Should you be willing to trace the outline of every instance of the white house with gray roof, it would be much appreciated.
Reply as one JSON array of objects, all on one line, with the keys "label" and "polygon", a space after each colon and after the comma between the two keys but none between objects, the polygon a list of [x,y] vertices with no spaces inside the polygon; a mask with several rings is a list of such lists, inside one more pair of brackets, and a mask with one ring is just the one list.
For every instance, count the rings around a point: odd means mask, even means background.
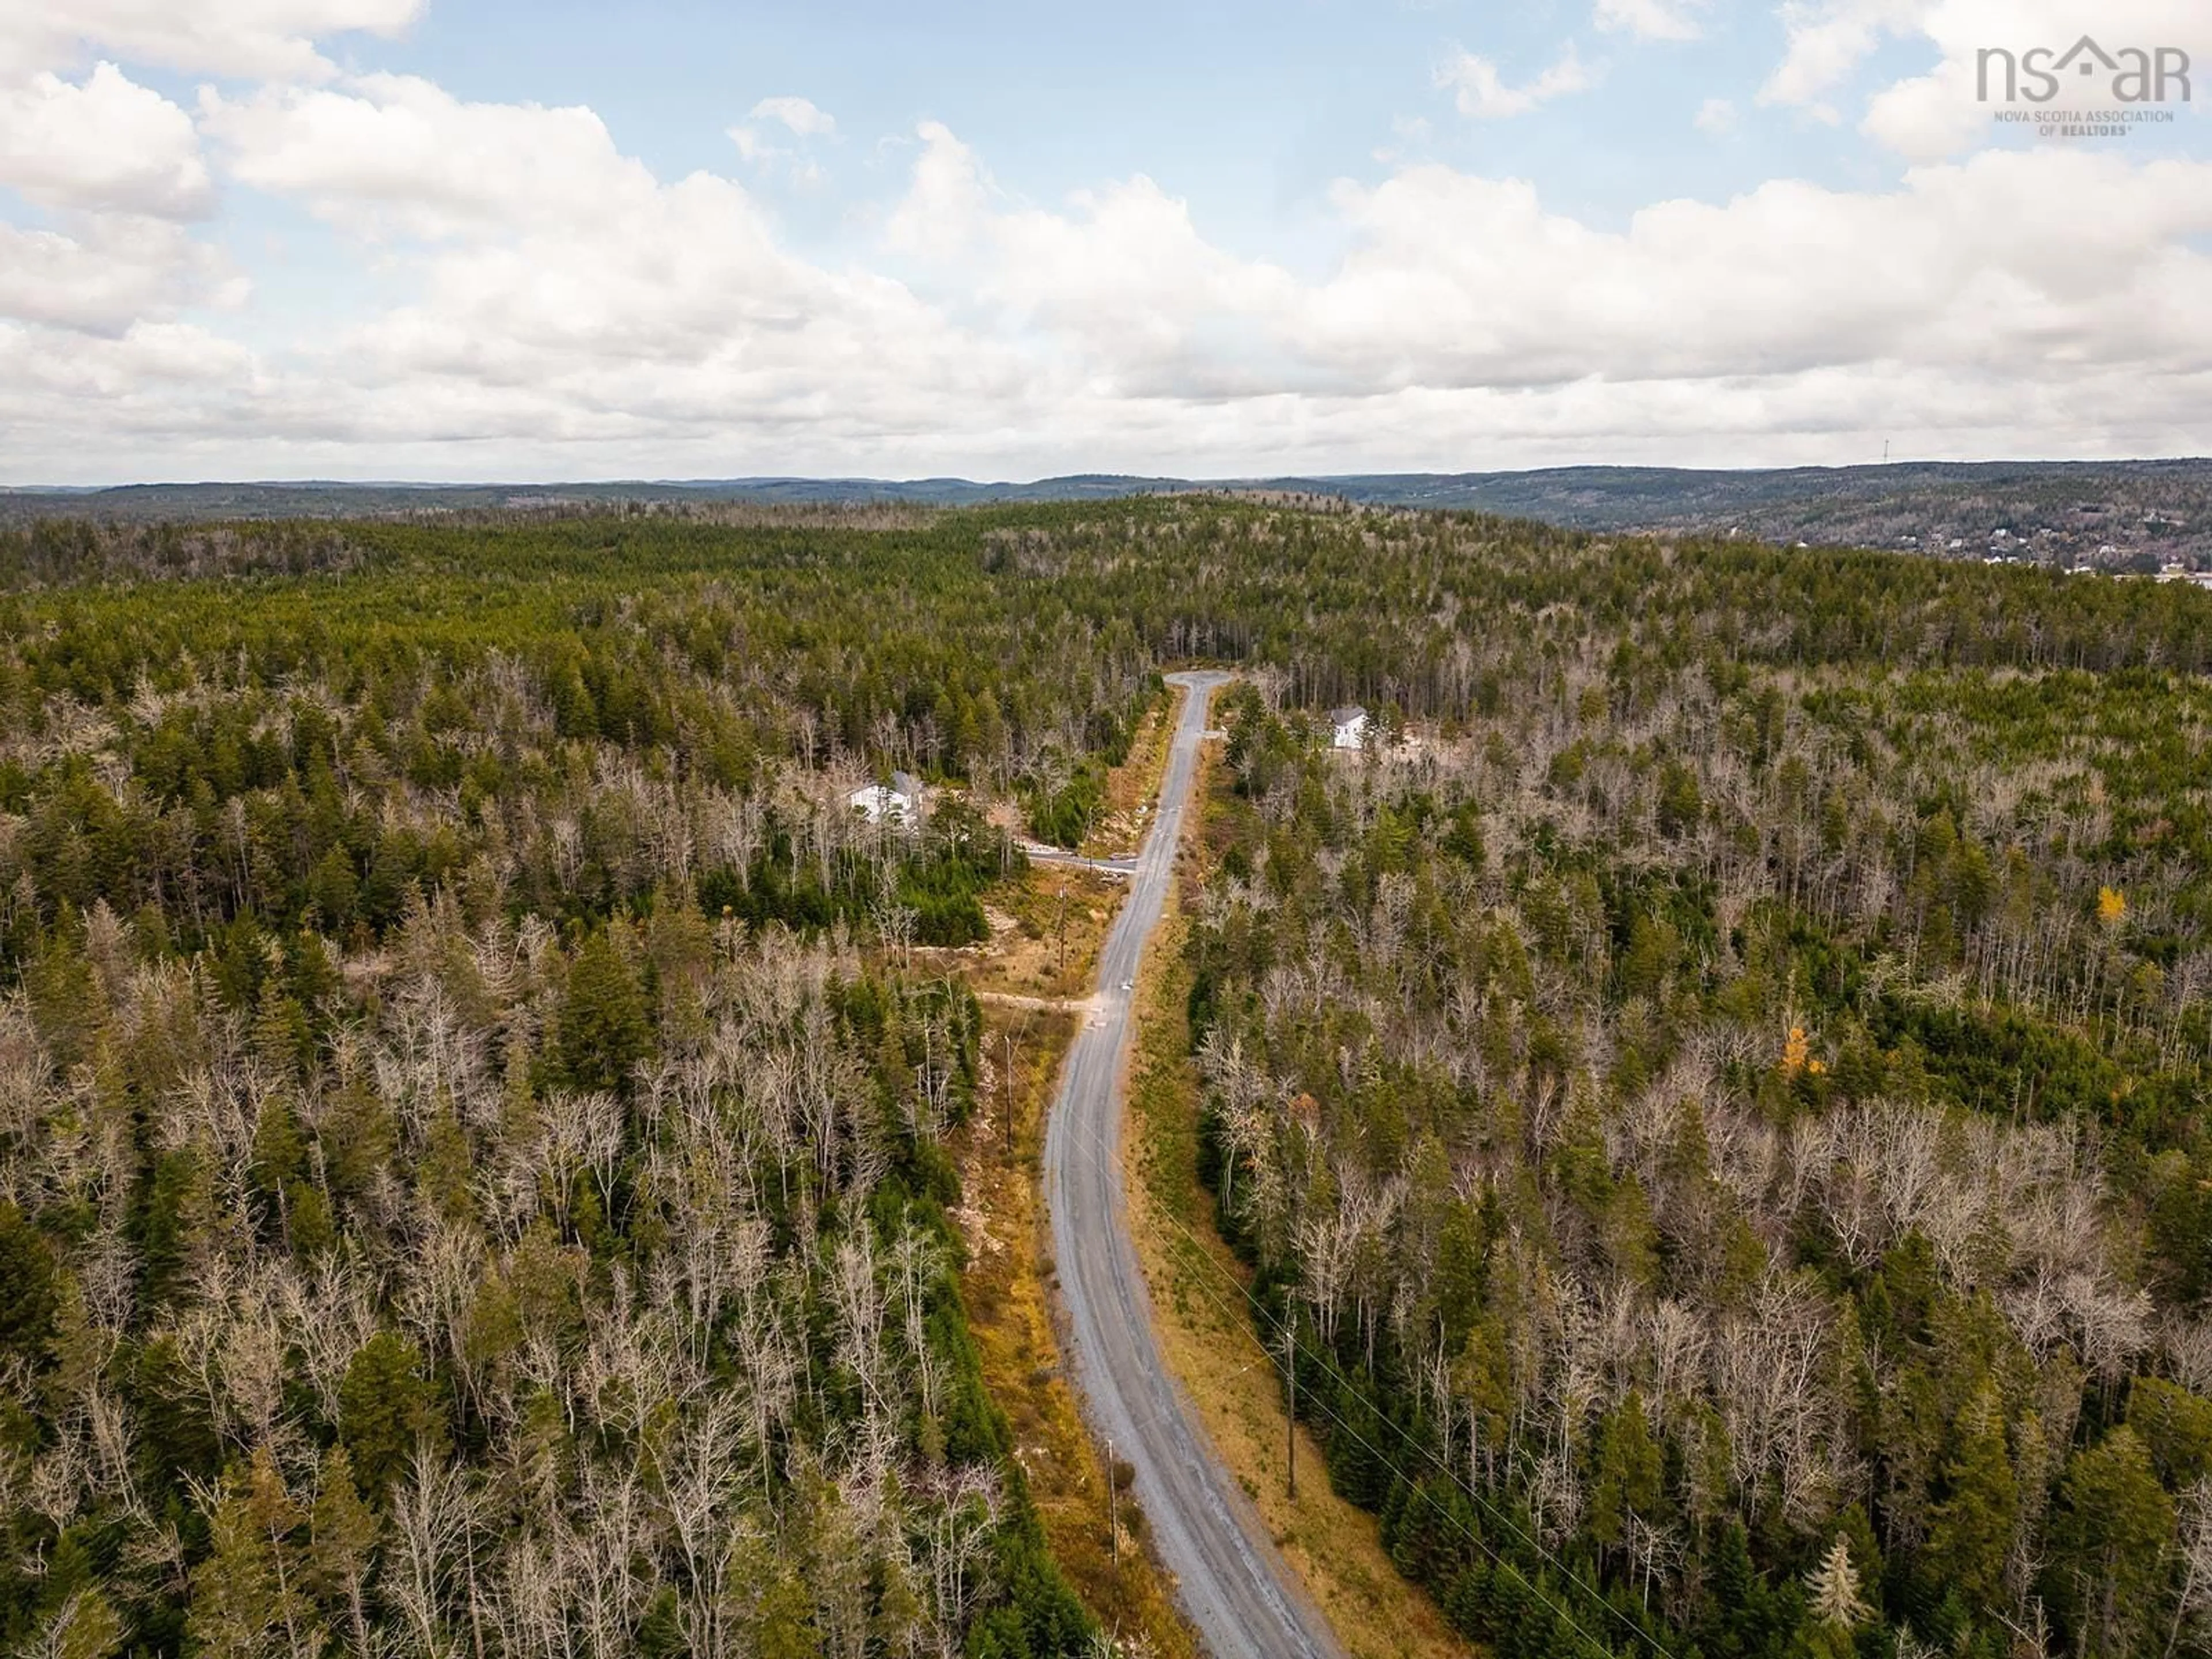
[{"label": "white house with gray roof", "polygon": [[908,771],[893,771],[889,784],[873,783],[851,792],[848,798],[851,809],[864,815],[869,823],[919,823],[921,816],[924,788],[920,781]]}]

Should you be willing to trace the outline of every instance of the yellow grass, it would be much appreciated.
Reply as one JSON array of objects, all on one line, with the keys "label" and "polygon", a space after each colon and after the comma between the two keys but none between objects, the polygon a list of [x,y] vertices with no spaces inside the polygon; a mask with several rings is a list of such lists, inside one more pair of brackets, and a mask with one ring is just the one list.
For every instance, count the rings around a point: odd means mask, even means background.
[{"label": "yellow grass", "polygon": [[[1197,1088],[1186,1010],[1191,980],[1182,951],[1186,926],[1176,896],[1170,896],[1169,913],[1139,982],[1139,1040],[1130,1097],[1135,1179],[1130,1185],[1137,1249],[1150,1285],[1162,1347],[1170,1365],[1193,1398],[1216,1449],[1257,1508],[1285,1558],[1356,1659],[1446,1659],[1477,1650],[1450,1630],[1432,1601],[1395,1570],[1381,1545],[1377,1521],[1329,1491],[1321,1446],[1303,1426],[1298,1431],[1297,1498],[1286,1495],[1286,1416],[1274,1366],[1259,1341],[1243,1288],[1249,1276],[1214,1231],[1212,1199],[1197,1180]],[[1200,784],[1201,802],[1211,798],[1215,768],[1211,757]],[[1197,879],[1196,865],[1185,862],[1184,884]]]},{"label": "yellow grass", "polygon": [[1133,854],[1140,843],[1164,775],[1174,731],[1188,692],[1182,687],[1170,687],[1168,698],[1150,710],[1133,739],[1125,763],[1109,772],[1103,813],[1081,849],[1087,857],[1117,857]]},{"label": "yellow grass", "polygon": [[[964,1194],[956,1218],[969,1250],[962,1284],[987,1382],[1006,1419],[1051,1550],[1079,1595],[1109,1632],[1164,1659],[1198,1659],[1199,1650],[1158,1565],[1125,1528],[1118,1562],[1107,1531],[1105,1472],[1064,1370],[1050,1310],[1049,1242],[1040,1197],[1043,1119],[1079,1017],[1066,1007],[1090,993],[1097,951],[1125,889],[1091,872],[1040,865],[991,895],[995,936],[987,945],[925,955],[967,980],[985,1001],[987,1063],[978,1110],[957,1145]],[[1319,1445],[1301,1430],[1298,1502],[1283,1497],[1285,1415],[1273,1376],[1237,1290],[1242,1270],[1213,1233],[1209,1197],[1195,1181],[1196,1091],[1188,1052],[1182,921],[1174,900],[1142,977],[1132,1107],[1138,1178],[1130,1184],[1139,1252],[1152,1287],[1164,1352],[1198,1406],[1216,1448],[1251,1496],[1284,1553],[1357,1659],[1438,1659],[1468,1654],[1425,1597],[1395,1573],[1381,1548],[1375,1520],[1329,1493]],[[1141,732],[1109,787],[1127,828],[1140,825],[1130,808],[1158,790],[1180,696]],[[1200,781],[1202,799],[1214,781],[1210,763]]]},{"label": "yellow grass", "polygon": [[[1063,1370],[1043,1275],[1049,1249],[1039,1198],[1043,1115],[1077,1022],[1073,1015],[987,1005],[988,1059],[981,1101],[959,1147],[964,1199],[956,1217],[970,1252],[962,1284],[988,1386],[1006,1419],[1052,1553],[1084,1601],[1110,1633],[1141,1640],[1161,1659],[1196,1659],[1197,1649],[1153,1563],[1125,1536],[1117,1564],[1109,1539],[1106,1477]],[[1012,1149],[1008,1147],[1006,1102],[1009,1075],[1012,1080]],[[1012,1064],[1007,1066],[1007,1036],[1013,1037]]]},{"label": "yellow grass", "polygon": [[[1089,994],[1104,934],[1126,892],[1125,883],[1081,867],[1039,864],[989,896],[994,939],[976,948],[915,954],[963,977],[983,1002],[986,1016],[982,1085],[976,1113],[956,1144],[963,1194],[955,1218],[969,1250],[962,1285],[987,1384],[1007,1420],[1050,1550],[1079,1594],[1107,1631],[1132,1648],[1165,1659],[1199,1659],[1199,1650],[1157,1565],[1124,1527],[1118,1559],[1109,1531],[1107,1475],[1066,1374],[1050,1310],[1048,1234],[1041,1199],[1043,1121],[1079,1016],[1068,1010]],[[1167,756],[1164,726],[1142,735],[1109,781],[1113,799],[1156,787]]]}]

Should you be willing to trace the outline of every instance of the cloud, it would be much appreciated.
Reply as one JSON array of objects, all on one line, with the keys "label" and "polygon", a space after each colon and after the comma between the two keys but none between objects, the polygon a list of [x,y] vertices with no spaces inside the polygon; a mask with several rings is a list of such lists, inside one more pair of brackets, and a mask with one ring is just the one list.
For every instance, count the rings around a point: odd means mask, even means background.
[{"label": "cloud", "polygon": [[665,182],[621,151],[591,111],[463,102],[419,79],[374,76],[334,88],[280,88],[238,102],[210,97],[204,118],[238,179],[301,204],[344,234],[383,244],[386,273],[409,297],[292,351],[270,371],[281,392],[261,399],[273,427],[330,443],[672,444],[713,432],[830,435],[844,429],[890,433],[988,409],[1010,411],[1044,380],[1012,349],[968,333],[897,282],[866,270],[834,271],[798,258],[779,245],[769,216],[742,184],[704,171]]},{"label": "cloud", "polygon": [[88,47],[107,52],[120,59],[210,75],[257,79],[324,79],[336,71],[313,43],[317,39],[354,30],[389,36],[404,30],[421,13],[427,0],[76,0],[68,6],[24,3],[0,9],[0,76],[10,77],[73,64]]},{"label": "cloud", "polygon": [[885,223],[884,240],[891,250],[932,258],[949,258],[972,242],[982,225],[996,190],[973,150],[941,122],[929,120],[916,128],[921,144],[908,187]]},{"label": "cloud", "polygon": [[200,125],[222,147],[232,177],[257,189],[297,200],[319,218],[356,234],[482,241],[544,225],[569,225],[616,201],[640,199],[657,188],[647,168],[618,153],[605,125],[588,107],[463,102],[430,82],[412,76],[375,75],[353,80],[345,88],[275,87],[236,101],[204,91]]},{"label": "cloud", "polygon": [[1710,0],[1597,0],[1592,18],[1595,27],[1603,32],[1628,33],[1641,40],[1680,41],[1699,38],[1703,29],[1696,14],[1703,10]]},{"label": "cloud", "polygon": [[921,259],[939,303],[992,337],[1024,340],[1050,362],[1074,364],[1091,385],[1124,395],[1224,395],[1250,387],[1259,362],[1285,373],[1286,361],[1273,325],[1295,301],[1296,283],[1270,262],[1240,260],[1206,241],[1185,203],[1143,174],[1071,195],[1065,212],[1012,203],[998,190],[971,149],[939,123],[924,123],[910,188],[884,226],[887,246]]},{"label": "cloud", "polygon": [[1724,136],[1735,131],[1739,124],[1738,110],[1731,100],[1723,97],[1709,97],[1703,101],[1693,118],[1693,125],[1698,131],[1715,136]]},{"label": "cloud", "polygon": [[2200,64],[2212,60],[2212,12],[2196,0],[2101,0],[2092,14],[2073,0],[1938,0],[1917,16],[1915,27],[1938,53],[1933,68],[1877,90],[1869,97],[1860,129],[1883,146],[1914,161],[1929,161],[1956,155],[1992,138],[1991,106],[1978,98],[1977,70],[1979,52],[1996,46],[2021,52],[2039,45],[2061,52],[2088,28],[2107,46],[2179,47]]},{"label": "cloud", "polygon": [[[158,218],[100,214],[64,231],[23,228],[0,222],[0,318],[116,337],[141,320],[165,319],[190,305],[236,306],[246,298],[246,288],[219,252],[193,240],[178,224]],[[56,342],[55,349],[65,354],[81,349],[81,343]]]},{"label": "cloud", "polygon": [[112,64],[102,62],[80,86],[42,70],[19,88],[0,88],[0,180],[40,205],[58,210],[106,210],[178,219],[202,218],[212,210],[215,193],[189,114],[157,94],[132,82]]},{"label": "cloud", "polygon": [[[0,228],[0,465],[15,477],[149,472],[541,477],[809,471],[1035,472],[1092,467],[1190,472],[1531,464],[1582,458],[1720,461],[1854,459],[1861,433],[1887,430],[1915,453],[2166,452],[2199,447],[2212,366],[2212,163],[2042,145],[1917,166],[1889,188],[1851,191],[1780,179],[1727,199],[1656,201],[1616,224],[1576,217],[1527,181],[1405,161],[1326,197],[1323,258],[1299,270],[1224,246],[1169,179],[1133,173],[1042,202],[1012,195],[949,125],[919,126],[902,192],[868,217],[881,240],[825,262],[787,243],[749,173],[657,175],[588,108],[467,100],[416,76],[339,75],[202,94],[197,125],[114,69],[0,85],[0,167],[51,203],[52,228]],[[211,178],[301,208],[377,271],[376,299],[288,336],[275,313],[240,331],[200,312],[240,300],[240,279],[185,222],[214,201]],[[1574,50],[1521,88],[1466,52],[1440,78],[1470,116],[1517,113],[1595,80]],[[830,118],[803,100],[763,100],[741,127],[761,154],[835,134]],[[1950,58],[1980,21],[1945,10],[1923,20]],[[1696,119],[1723,130],[1735,106],[1712,99]],[[1890,88],[1869,106],[1870,126],[1906,96]]]},{"label": "cloud", "polygon": [[1595,71],[1583,64],[1572,41],[1569,41],[1556,61],[1524,86],[1515,87],[1505,84],[1494,61],[1461,49],[1436,70],[1437,85],[1453,89],[1455,106],[1462,115],[1482,119],[1504,118],[1525,113],[1555,98],[1586,89],[1595,83]]},{"label": "cloud", "polygon": [[1936,0],[1786,0],[1778,10],[1787,35],[1785,56],[1758,91],[1759,102],[1808,107],[1829,114],[1822,100],[1850,77],[1888,34],[1905,34],[1917,29]]},{"label": "cloud", "polygon": [[773,143],[756,126],[739,123],[726,129],[726,135],[737,147],[742,158],[764,176],[780,175],[803,187],[818,186],[827,178],[823,167],[803,150],[805,140],[836,136],[835,118],[804,97],[781,96],[762,99],[750,112],[750,119],[775,121],[799,140],[799,145]]},{"label": "cloud", "polygon": [[1591,375],[1630,380],[1790,374],[1827,367],[1902,363],[2028,377],[2135,362],[2154,374],[2212,368],[2212,261],[2188,245],[2212,228],[2212,162],[2164,161],[2134,167],[2116,155],[2057,151],[1984,154],[1963,165],[1917,170],[1892,192],[1850,192],[1779,179],[1725,203],[1665,202],[1639,210],[1620,233],[1546,212],[1533,186],[1431,167],[1407,170],[1375,187],[1342,187],[1336,205],[1359,236],[1342,269],[1309,294],[1297,331],[1351,385],[1545,386]]},{"label": "cloud", "polygon": [[835,118],[806,99],[799,96],[777,96],[762,99],[750,111],[750,118],[778,120],[793,133],[802,137],[831,136],[836,132]]}]

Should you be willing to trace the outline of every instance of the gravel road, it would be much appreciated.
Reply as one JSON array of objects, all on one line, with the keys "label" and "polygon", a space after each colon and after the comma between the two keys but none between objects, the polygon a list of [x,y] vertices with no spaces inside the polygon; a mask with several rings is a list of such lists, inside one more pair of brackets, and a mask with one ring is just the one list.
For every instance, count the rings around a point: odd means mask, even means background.
[{"label": "gravel road", "polygon": [[1186,1613],[1213,1659],[1342,1659],[1342,1650],[1274,1548],[1263,1523],[1235,1479],[1220,1464],[1186,1394],[1168,1373],[1155,1339],[1147,1291],[1129,1237],[1121,1162],[1123,1069],[1130,1044],[1131,992],[1143,951],[1160,921],[1213,691],[1230,677],[1211,672],[1168,677],[1189,690],[1173,740],[1158,811],[1132,877],[1131,890],[1103,950],[1095,1006],[1072,1046],[1048,1127],[1045,1156],[1047,1194],[1061,1293],[1072,1322],[1075,1375],[1092,1428],[1135,1468],[1134,1492]]}]

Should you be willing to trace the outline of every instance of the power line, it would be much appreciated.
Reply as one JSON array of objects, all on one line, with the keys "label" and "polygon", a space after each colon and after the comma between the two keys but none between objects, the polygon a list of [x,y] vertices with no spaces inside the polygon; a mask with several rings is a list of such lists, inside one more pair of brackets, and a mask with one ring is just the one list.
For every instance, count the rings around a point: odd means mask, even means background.
[{"label": "power line", "polygon": [[[1619,1621],[1664,1659],[1674,1659],[1670,1650],[1494,1505],[1427,1447],[1383,1413],[1377,1415],[1499,1527],[1514,1536],[1570,1583],[1601,1605]],[[1497,1566],[1519,1568],[1504,1558],[1491,1543],[1436,1500],[1408,1471],[1311,1391],[1308,1401],[1419,1496]],[[1285,1327],[1240,1279],[1222,1264],[1205,1242],[1164,1206],[1156,1206],[1213,1272],[1228,1279],[1261,1321],[1279,1336]],[[1586,1642],[1601,1649],[1606,1645],[1525,1574],[1522,1579],[1537,1599]],[[1352,1384],[1322,1349],[1316,1361],[1340,1387]],[[1094,1131],[1083,1136],[1102,1169],[1110,1157]],[[1224,1313],[1235,1316],[1236,1307],[1201,1281],[1200,1288]]]},{"label": "power line", "polygon": [[[1517,1539],[1540,1560],[1553,1567],[1568,1583],[1600,1604],[1663,1659],[1674,1659],[1670,1650],[1648,1630],[1607,1599],[1486,1498],[1435,1453],[1385,1413],[1377,1413],[1407,1443],[1438,1470],[1493,1522]],[[1322,1413],[1423,1498],[1498,1568],[1510,1565],[1490,1543],[1440,1504],[1408,1471],[1343,1419],[1326,1401],[1310,1395],[1310,1401]],[[1211,1268],[1229,1279],[1261,1322],[1279,1335],[1285,1334],[1285,1322],[1273,1316],[1249,1288],[1216,1258],[1210,1249],[1176,1216],[1158,1206],[1167,1219]],[[1604,1646],[1566,1610],[1523,1574],[1523,1580],[1534,1595],[1583,1640],[1601,1650]],[[1101,1172],[1115,1169],[1097,1131],[1085,1129],[1079,1123],[1079,1146],[1086,1141]],[[1323,1371],[1342,1388],[1351,1386],[1324,1347],[1320,1360]],[[1234,1315],[1233,1306],[1201,1282],[1200,1288],[1225,1314]],[[1124,1012],[1123,1041],[1134,1015],[1133,1005]],[[1294,1445],[1297,1424],[1294,1403],[1289,1423]],[[1070,1054],[1084,1036],[1079,1030],[1071,1045]],[[1110,1483],[1113,1473],[1110,1464],[1107,1473]],[[1160,814],[1152,828],[1158,831]],[[1123,1043],[1115,1042],[1117,1054]],[[1126,1097],[1119,1104],[1126,1110]],[[1293,1331],[1288,1341],[1296,1341]],[[1177,849],[1170,848],[1170,858]]]}]

